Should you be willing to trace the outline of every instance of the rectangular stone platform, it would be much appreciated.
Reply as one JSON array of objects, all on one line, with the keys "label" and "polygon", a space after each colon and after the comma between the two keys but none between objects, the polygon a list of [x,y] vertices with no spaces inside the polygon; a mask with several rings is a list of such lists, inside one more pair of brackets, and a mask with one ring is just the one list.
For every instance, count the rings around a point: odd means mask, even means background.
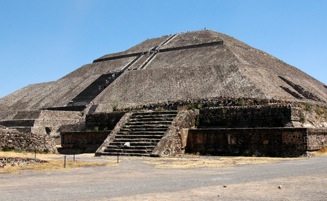
[{"label": "rectangular stone platform", "polygon": [[327,147],[327,129],[292,128],[206,128],[202,129],[193,129],[189,130],[187,142],[186,153],[197,153],[203,155],[242,155],[271,156],[276,156],[283,157],[304,155],[308,151],[316,151],[323,147]]}]

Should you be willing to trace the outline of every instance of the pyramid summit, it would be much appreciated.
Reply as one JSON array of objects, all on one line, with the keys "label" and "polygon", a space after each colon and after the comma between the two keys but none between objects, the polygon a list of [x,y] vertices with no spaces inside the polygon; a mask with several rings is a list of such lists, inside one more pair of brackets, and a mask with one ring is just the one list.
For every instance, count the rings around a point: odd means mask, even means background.
[{"label": "pyramid summit", "polygon": [[[30,85],[0,99],[0,121],[0,125],[18,127],[30,123],[32,133],[43,133],[60,135],[60,129],[66,125],[88,125],[87,118],[95,114],[110,114],[114,109],[126,112],[141,108],[156,108],[171,109],[175,110],[182,106],[193,104],[204,106],[239,106],[267,104],[278,104],[315,105],[323,112],[327,101],[327,86],[298,69],[266,53],[224,34],[208,30],[174,34],[146,40],[135,46],[123,52],[108,54],[96,59],[90,64],[86,64],[58,80],[51,82]],[[310,126],[317,127],[324,127],[324,123],[320,122]],[[55,118],[57,123],[51,123]],[[222,127],[217,124],[213,127]],[[24,120],[36,120],[28,122]]]}]

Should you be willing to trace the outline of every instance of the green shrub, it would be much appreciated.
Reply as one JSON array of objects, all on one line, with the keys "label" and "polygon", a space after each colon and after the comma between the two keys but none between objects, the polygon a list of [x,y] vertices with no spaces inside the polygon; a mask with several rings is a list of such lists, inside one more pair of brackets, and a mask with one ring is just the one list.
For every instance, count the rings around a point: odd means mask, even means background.
[{"label": "green shrub", "polygon": [[313,108],[313,107],[311,103],[306,102],[305,105],[305,110],[311,112],[312,112]]},{"label": "green shrub", "polygon": [[118,103],[113,103],[112,108],[113,111],[117,111],[118,109]]},{"label": "green shrub", "polygon": [[95,126],[94,130],[95,132],[99,132],[99,127],[97,126]]}]

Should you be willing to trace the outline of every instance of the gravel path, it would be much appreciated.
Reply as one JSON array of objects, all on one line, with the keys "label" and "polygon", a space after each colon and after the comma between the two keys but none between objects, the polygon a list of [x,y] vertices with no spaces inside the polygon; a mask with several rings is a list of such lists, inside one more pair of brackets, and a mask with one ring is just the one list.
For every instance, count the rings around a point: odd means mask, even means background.
[{"label": "gravel path", "polygon": [[[83,201],[90,200],[184,200],[327,200],[327,156],[307,158],[262,165],[246,165],[223,168],[161,169],[155,168],[151,165],[146,164],[142,158],[130,159],[122,158],[119,166],[111,167],[103,167],[83,168],[72,170],[60,170],[44,172],[26,172],[22,174],[0,175],[0,200],[23,201],[48,200],[68,201],[75,200]],[[113,157],[100,160],[116,160]]]}]

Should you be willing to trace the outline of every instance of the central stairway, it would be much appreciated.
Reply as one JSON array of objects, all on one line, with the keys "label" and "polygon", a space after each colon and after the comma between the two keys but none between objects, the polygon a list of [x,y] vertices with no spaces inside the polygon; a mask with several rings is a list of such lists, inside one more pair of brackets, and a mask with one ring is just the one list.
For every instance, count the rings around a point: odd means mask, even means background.
[{"label": "central stairway", "polygon": [[150,156],[153,150],[157,145],[160,140],[164,135],[169,127],[172,123],[177,114],[177,111],[158,111],[154,112],[137,112],[132,114],[125,124],[121,127],[119,132],[115,136],[114,140],[107,146],[101,154],[102,155],[114,155],[137,156]]}]

